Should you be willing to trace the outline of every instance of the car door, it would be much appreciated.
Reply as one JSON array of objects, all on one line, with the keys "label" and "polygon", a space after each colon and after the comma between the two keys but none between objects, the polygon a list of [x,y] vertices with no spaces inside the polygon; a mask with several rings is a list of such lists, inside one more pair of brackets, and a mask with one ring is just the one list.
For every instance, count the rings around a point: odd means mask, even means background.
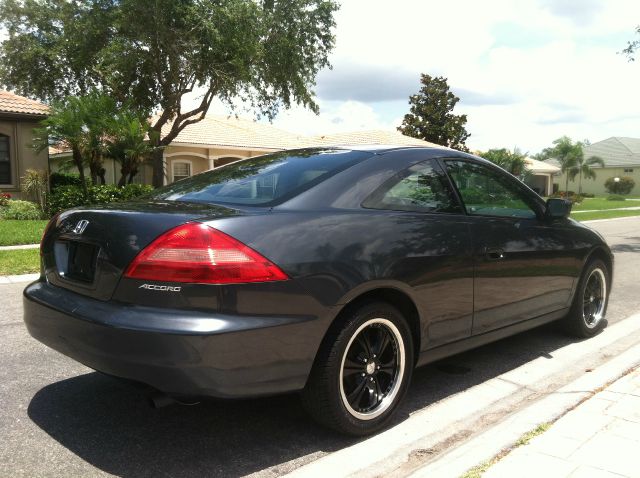
[{"label": "car door", "polygon": [[469,160],[456,159],[445,161],[446,168],[458,192],[470,221],[474,253],[474,301],[473,334],[475,335],[566,308],[569,304],[574,280],[574,259],[571,254],[573,244],[570,237],[560,228],[543,219],[544,205],[514,177],[496,167]]},{"label": "car door", "polygon": [[423,348],[429,348],[471,336],[473,305],[473,267],[472,246],[468,221],[446,175],[437,161],[427,160],[404,170],[387,181],[362,203],[364,208],[385,210],[384,221],[395,232],[389,253],[391,260],[385,275],[399,279],[413,288],[413,295],[421,317],[421,332]]}]

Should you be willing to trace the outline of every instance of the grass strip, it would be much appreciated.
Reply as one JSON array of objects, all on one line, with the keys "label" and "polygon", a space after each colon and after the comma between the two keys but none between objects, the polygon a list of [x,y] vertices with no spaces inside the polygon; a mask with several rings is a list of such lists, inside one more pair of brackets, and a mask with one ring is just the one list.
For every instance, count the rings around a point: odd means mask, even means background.
[{"label": "grass strip", "polygon": [[539,425],[535,428],[525,433],[518,438],[512,447],[502,450],[499,454],[488,460],[470,469],[459,478],[480,478],[488,469],[499,461],[508,454],[518,447],[526,445],[535,437],[542,434],[551,427],[552,423],[547,422]]},{"label": "grass strip", "polygon": [[15,275],[39,272],[40,268],[40,258],[39,249],[23,249],[21,250],[16,250],[0,251],[0,275]]},{"label": "grass strip", "polygon": [[44,220],[0,220],[0,246],[17,245],[32,244],[36,244],[40,242],[44,229],[48,221]]},{"label": "grass strip", "polygon": [[640,210],[612,210],[610,211],[600,211],[571,214],[572,218],[578,221],[583,221],[601,219],[609,219],[623,217],[640,216]]}]

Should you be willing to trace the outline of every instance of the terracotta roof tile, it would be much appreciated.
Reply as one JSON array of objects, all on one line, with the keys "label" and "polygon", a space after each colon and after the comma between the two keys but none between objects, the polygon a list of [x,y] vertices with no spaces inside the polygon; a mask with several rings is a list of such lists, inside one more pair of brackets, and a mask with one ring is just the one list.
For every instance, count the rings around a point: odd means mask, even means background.
[{"label": "terracotta roof tile", "polygon": [[4,90],[0,90],[0,113],[6,113],[32,115],[38,115],[43,116],[48,113],[49,109],[46,105],[30,99],[20,96],[14,94]]}]

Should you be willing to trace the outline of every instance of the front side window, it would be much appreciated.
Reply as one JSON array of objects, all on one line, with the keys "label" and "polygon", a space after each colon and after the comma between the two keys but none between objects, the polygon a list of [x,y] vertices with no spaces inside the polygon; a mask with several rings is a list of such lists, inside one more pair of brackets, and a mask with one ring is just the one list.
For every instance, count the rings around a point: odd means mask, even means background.
[{"label": "front side window", "polygon": [[446,177],[440,170],[433,166],[432,162],[428,161],[414,166],[397,175],[387,182],[363,203],[365,208],[425,212],[436,212],[457,213],[462,212]]},{"label": "front side window", "polygon": [[456,185],[468,214],[475,215],[526,218],[536,218],[535,207],[517,185],[516,180],[482,165],[464,161],[447,160],[446,164],[447,170]]},{"label": "front side window", "polygon": [[178,181],[187,178],[191,176],[191,164],[186,162],[173,162],[173,180]]},{"label": "front side window", "polygon": [[11,173],[10,150],[10,146],[9,137],[4,135],[0,135],[0,184],[11,184]]}]

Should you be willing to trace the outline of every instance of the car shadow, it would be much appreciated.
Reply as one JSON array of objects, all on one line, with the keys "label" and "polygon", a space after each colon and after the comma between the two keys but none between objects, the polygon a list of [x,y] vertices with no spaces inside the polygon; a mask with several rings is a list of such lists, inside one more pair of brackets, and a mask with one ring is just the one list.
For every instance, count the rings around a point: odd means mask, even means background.
[{"label": "car shadow", "polygon": [[[240,476],[271,468],[268,476],[278,476],[298,465],[353,444],[359,440],[338,435],[315,424],[304,412],[296,394],[251,400],[205,402],[191,406],[172,406],[159,409],[151,408],[141,388],[98,373],[90,373],[45,386],[35,394],[28,407],[28,414],[32,421],[66,448],[102,471],[123,477],[158,476]],[[552,358],[553,351],[571,342],[551,324],[435,363],[417,370],[407,397],[401,407],[393,424],[403,421],[413,412],[540,357]]]}]

